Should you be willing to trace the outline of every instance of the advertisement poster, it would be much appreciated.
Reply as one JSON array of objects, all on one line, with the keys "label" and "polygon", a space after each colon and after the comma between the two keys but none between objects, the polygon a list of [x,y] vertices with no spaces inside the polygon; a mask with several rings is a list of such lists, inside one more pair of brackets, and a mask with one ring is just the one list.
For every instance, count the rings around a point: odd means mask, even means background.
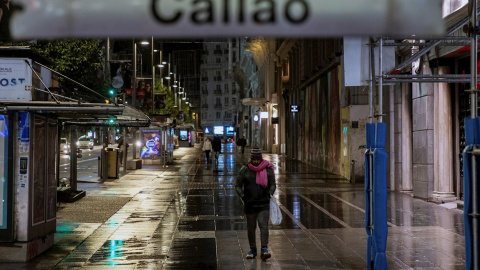
[{"label": "advertisement poster", "polygon": [[8,146],[7,144],[8,140],[8,136],[7,121],[5,118],[5,116],[0,114],[0,229],[6,229],[7,227],[7,196],[8,196],[7,191],[8,183],[7,179],[8,173]]},{"label": "advertisement poster", "polygon": [[32,99],[31,91],[32,81],[32,72],[29,66],[24,61],[28,59],[16,59],[0,58],[0,100],[6,100],[13,101],[17,100],[26,101],[31,101]]},{"label": "advertisement poster", "polygon": [[140,157],[143,158],[155,158],[160,157],[161,153],[161,147],[160,132],[159,130],[143,129],[142,130],[142,145],[143,145],[140,152]]},{"label": "advertisement poster", "polygon": [[189,135],[187,130],[180,130],[179,132],[180,134],[179,139],[182,141],[188,141],[188,136],[189,138],[188,134]]}]

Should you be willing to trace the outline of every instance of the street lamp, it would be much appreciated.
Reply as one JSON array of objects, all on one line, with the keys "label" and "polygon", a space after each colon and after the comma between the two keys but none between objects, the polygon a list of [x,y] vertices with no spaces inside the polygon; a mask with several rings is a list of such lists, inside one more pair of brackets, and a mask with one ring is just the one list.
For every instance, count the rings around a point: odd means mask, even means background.
[{"label": "street lamp", "polygon": [[[132,99],[132,106],[135,107],[136,107],[137,84],[137,41],[136,43],[134,39],[133,41],[133,45],[134,59],[133,67],[133,80]],[[147,45],[150,43],[147,41],[140,41],[139,43],[142,45]],[[152,40],[153,42],[153,38],[152,36]]]}]

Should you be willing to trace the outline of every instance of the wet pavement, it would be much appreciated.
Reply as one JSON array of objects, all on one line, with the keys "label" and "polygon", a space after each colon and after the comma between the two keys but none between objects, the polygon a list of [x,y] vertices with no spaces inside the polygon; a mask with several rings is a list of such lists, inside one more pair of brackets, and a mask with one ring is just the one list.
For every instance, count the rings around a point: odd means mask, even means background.
[{"label": "wet pavement", "polygon": [[[57,232],[55,236],[55,245],[45,253],[27,263],[0,263],[0,269],[339,269],[366,269],[367,235],[364,227],[365,205],[363,183],[351,184],[346,179],[306,164],[272,154],[264,154],[264,158],[270,161],[275,167],[277,179],[277,190],[275,194],[283,213],[283,222],[277,226],[270,225],[270,240],[269,247],[272,257],[265,262],[260,259],[245,260],[249,248],[242,202],[234,190],[235,175],[247,161],[247,154],[243,157],[237,154],[233,144],[224,144],[222,153],[217,162],[205,160],[199,146],[174,150],[175,163],[166,167],[159,164],[143,165],[142,169],[130,171],[119,179],[105,182],[85,181],[78,184],[78,189],[87,191],[87,196],[74,203],[59,205],[57,216]],[[386,253],[389,269],[465,269],[465,260],[463,225],[463,212],[413,198],[408,194],[389,192],[388,197],[388,236]]]}]

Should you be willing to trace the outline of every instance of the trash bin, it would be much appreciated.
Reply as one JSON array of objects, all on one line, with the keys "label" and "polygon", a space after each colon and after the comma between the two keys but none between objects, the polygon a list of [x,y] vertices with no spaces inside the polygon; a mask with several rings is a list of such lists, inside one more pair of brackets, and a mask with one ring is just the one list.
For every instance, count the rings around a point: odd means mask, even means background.
[{"label": "trash bin", "polygon": [[118,148],[107,148],[107,162],[108,166],[107,171],[107,177],[109,178],[113,178],[118,179],[119,177],[119,173],[118,154]]}]

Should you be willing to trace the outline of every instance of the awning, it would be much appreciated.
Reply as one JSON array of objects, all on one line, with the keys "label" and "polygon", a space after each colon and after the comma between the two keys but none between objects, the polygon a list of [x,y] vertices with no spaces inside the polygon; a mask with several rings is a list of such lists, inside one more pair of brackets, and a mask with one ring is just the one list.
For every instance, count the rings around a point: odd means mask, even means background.
[{"label": "awning", "polygon": [[36,101],[27,101],[23,102],[9,101],[0,101],[0,109],[5,113],[9,111],[24,111],[42,113],[46,114],[51,113],[57,115],[64,124],[90,126],[110,126],[133,127],[142,127],[150,125],[150,118],[142,112],[132,107],[128,106],[111,104],[93,103],[63,102],[58,103],[54,102]]}]

